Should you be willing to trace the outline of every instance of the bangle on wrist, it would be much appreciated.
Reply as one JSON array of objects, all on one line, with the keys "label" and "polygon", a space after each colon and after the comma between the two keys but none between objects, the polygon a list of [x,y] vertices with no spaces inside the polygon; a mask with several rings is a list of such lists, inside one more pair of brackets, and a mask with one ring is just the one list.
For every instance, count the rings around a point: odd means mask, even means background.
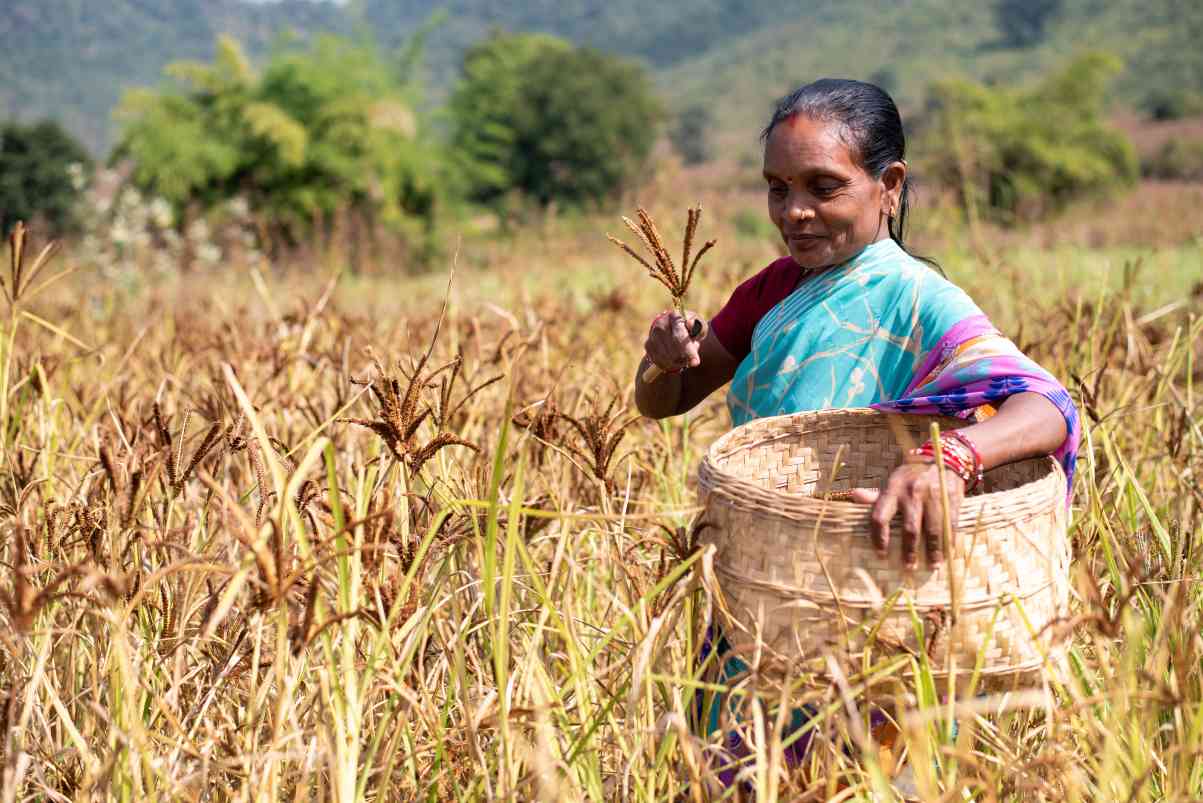
[{"label": "bangle on wrist", "polygon": [[[962,479],[966,487],[966,491],[972,491],[982,484],[985,477],[980,453],[969,437],[952,430],[940,434],[940,462],[947,468]],[[936,463],[936,448],[930,440],[916,448],[909,451],[908,456],[918,458],[925,462]]]},{"label": "bangle on wrist", "polygon": [[972,460],[972,467],[974,475],[974,487],[982,484],[984,480],[984,462],[980,451],[972,439],[965,433],[958,430],[949,430],[946,434],[950,440],[954,440],[964,446],[968,451]]}]

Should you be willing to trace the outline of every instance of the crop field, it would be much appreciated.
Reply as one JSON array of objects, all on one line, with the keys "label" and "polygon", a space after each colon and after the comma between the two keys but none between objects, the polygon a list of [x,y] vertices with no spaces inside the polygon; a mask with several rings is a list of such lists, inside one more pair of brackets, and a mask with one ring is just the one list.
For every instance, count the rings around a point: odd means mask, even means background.
[{"label": "crop field", "polygon": [[[39,262],[42,242],[26,242],[23,258],[3,262],[6,301],[0,327],[0,721],[3,800],[227,801],[676,800],[895,800],[889,772],[863,730],[865,672],[805,693],[819,713],[807,767],[786,772],[776,704],[756,708],[756,751],[744,765],[741,788],[715,788],[716,747],[691,732],[699,640],[711,607],[695,546],[695,467],[706,446],[730,426],[720,395],[683,418],[654,423],[635,414],[630,390],[648,320],[668,303],[663,291],[602,237],[622,228],[616,215],[554,222],[499,243],[448,240],[446,258],[422,276],[388,264],[355,276],[331,253],[307,269],[264,261],[148,278],[93,263],[70,247]],[[1061,378],[1081,405],[1085,429],[1071,528],[1074,556],[1073,616],[1057,629],[1070,642],[1070,673],[1034,693],[956,699],[923,679],[891,686],[915,784],[923,800],[1178,801],[1203,799],[1203,594],[1197,581],[1203,571],[1203,253],[1196,242],[1160,248],[1050,244],[1035,236],[987,253],[933,230],[927,248],[1029,354]],[[772,243],[733,229],[734,208],[708,202],[700,233],[720,240],[695,277],[688,305],[713,315],[735,284],[775,256]],[[685,205],[664,203],[651,208],[676,243]]]}]

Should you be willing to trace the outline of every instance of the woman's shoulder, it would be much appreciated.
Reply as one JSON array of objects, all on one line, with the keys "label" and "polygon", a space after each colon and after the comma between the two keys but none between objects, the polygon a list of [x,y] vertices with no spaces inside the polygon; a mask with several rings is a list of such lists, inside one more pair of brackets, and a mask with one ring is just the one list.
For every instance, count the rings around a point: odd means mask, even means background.
[{"label": "woman's shoulder", "polygon": [[800,275],[800,268],[791,257],[787,256],[776,260],[739,284],[732,293],[728,301],[711,321],[711,327],[722,344],[732,356],[742,359],[750,350],[752,333],[756,325],[765,314],[788,296],[796,288]]},{"label": "woman's shoulder", "polygon": [[905,263],[906,270],[897,272],[898,278],[909,285],[913,292],[912,314],[917,314],[921,329],[924,348],[929,348],[947,331],[962,320],[984,314],[966,291],[931,263],[916,257],[899,247],[899,259]]},{"label": "woman's shoulder", "polygon": [[739,284],[733,294],[743,294],[758,298],[779,295],[779,301],[790,293],[796,287],[800,274],[800,269],[791,256],[785,256],[772,262]]}]

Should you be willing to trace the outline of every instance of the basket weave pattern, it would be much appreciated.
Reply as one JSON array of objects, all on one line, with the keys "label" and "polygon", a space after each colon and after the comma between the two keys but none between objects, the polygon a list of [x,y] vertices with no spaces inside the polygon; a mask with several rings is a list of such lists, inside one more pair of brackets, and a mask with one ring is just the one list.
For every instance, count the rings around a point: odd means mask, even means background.
[{"label": "basket weave pattern", "polygon": [[758,419],[731,431],[713,444],[699,469],[699,483],[706,505],[701,540],[716,546],[714,566],[725,609],[723,627],[736,652],[768,654],[797,663],[832,653],[857,653],[869,647],[876,656],[925,652],[938,676],[947,673],[950,660],[965,674],[983,657],[983,676],[997,680],[1024,679],[1053,653],[1048,623],[1064,615],[1067,610],[1069,550],[1062,470],[1051,458],[1029,460],[988,471],[982,492],[964,499],[943,566],[933,570],[921,559],[919,569],[906,570],[901,553],[901,520],[894,519],[889,554],[882,559],[871,544],[869,506],[841,500],[851,488],[882,488],[909,448],[926,439],[933,419],[946,429],[967,425],[960,419],[886,414],[868,410],[835,410]]}]

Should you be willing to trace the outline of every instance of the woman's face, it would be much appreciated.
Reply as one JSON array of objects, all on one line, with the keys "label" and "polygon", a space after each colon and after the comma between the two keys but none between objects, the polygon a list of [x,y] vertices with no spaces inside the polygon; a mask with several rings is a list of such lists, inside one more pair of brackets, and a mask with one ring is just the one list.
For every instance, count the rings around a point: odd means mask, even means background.
[{"label": "woman's face", "polygon": [[771,220],[779,230],[792,258],[803,268],[821,268],[847,261],[867,245],[889,236],[887,222],[889,214],[896,210],[906,168],[902,162],[892,163],[878,179],[870,176],[858,162],[857,157],[843,136],[841,125],[797,114],[778,123],[767,139],[764,157],[764,176],[768,185],[768,209]]}]

